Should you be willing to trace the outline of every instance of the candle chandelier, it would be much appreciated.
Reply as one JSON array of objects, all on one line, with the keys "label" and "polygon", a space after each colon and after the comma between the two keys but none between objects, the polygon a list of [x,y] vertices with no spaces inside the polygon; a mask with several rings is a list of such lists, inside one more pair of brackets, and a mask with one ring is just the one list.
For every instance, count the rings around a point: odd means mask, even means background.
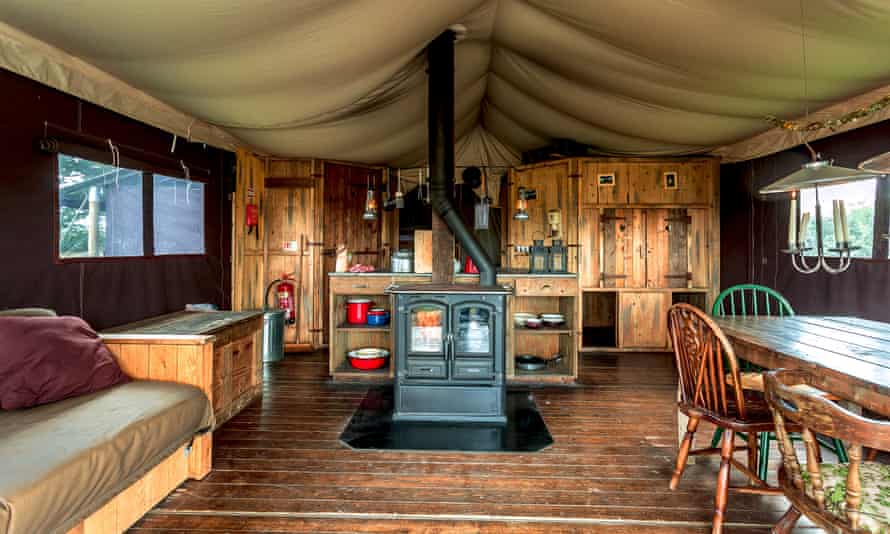
[{"label": "candle chandelier", "polygon": [[[835,238],[835,248],[826,248],[823,237],[823,223],[819,193],[819,186],[832,185],[873,178],[883,174],[857,169],[852,169],[833,165],[833,160],[825,160],[803,139],[802,144],[810,151],[811,161],[802,165],[801,169],[770,184],[760,190],[760,194],[791,193],[788,232],[788,248],[781,251],[790,255],[794,270],[804,274],[810,274],[822,270],[830,274],[838,274],[848,270],[852,262],[852,253],[859,248],[850,243],[844,200],[833,200],[833,222]],[[815,250],[806,243],[805,237],[811,214],[805,211],[798,220],[799,205],[798,191],[809,188],[815,189],[815,218],[816,232],[815,257],[810,254],[811,260],[807,260],[808,252]],[[800,4],[804,102],[808,101],[807,86],[806,38],[802,0]],[[794,123],[783,121],[779,127],[804,133],[817,129],[818,124],[811,123],[805,128],[793,127]],[[837,253],[837,265],[831,265],[826,258],[826,252]],[[809,118],[808,108],[805,113],[807,122]],[[851,115],[850,120],[858,118]]]}]

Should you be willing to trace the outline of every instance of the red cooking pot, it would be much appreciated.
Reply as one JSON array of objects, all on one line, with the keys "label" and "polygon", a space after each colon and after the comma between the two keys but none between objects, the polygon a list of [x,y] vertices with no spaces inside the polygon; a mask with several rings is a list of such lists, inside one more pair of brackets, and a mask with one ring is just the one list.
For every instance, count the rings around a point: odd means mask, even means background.
[{"label": "red cooking pot", "polygon": [[367,323],[367,314],[374,302],[369,299],[363,298],[352,298],[347,300],[346,306],[347,310],[347,322],[350,324],[362,325]]}]

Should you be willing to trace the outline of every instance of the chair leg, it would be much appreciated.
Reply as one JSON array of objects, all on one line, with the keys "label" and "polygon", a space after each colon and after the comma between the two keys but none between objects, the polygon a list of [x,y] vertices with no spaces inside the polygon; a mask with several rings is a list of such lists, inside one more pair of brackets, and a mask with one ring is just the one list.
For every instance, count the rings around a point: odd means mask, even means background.
[{"label": "chair leg", "polygon": [[772,534],[790,534],[796,525],[802,513],[793,506],[790,506],[788,510],[771,530]]},{"label": "chair leg", "polygon": [[717,480],[717,486],[715,498],[715,510],[713,519],[712,534],[721,534],[723,527],[727,505],[731,466],[731,462],[734,446],[734,431],[726,429],[721,446],[721,462]]},{"label": "chair leg", "polygon": [[844,445],[841,440],[836,438],[832,438],[834,452],[838,459],[839,463],[848,463],[849,459]]},{"label": "chair leg", "polygon": [[[753,473],[759,471],[758,456],[758,440],[759,434],[752,432],[747,435],[748,455],[748,469]],[[753,481],[749,481],[750,485],[755,485]]]},{"label": "chair leg", "polygon": [[722,427],[718,427],[715,432],[712,438],[711,444],[711,448],[716,448],[720,446],[721,440],[724,431]]},{"label": "chair leg", "polygon": [[678,484],[686,465],[688,456],[692,445],[693,438],[698,426],[700,419],[696,417],[690,417],[688,421],[686,433],[678,451],[676,466],[669,486],[671,490],[675,490]]},{"label": "chair leg", "polygon": [[769,472],[769,462],[770,442],[773,437],[773,434],[768,432],[763,432],[758,434],[760,451],[759,456],[759,460],[757,472],[759,478],[765,482],[766,482]]}]

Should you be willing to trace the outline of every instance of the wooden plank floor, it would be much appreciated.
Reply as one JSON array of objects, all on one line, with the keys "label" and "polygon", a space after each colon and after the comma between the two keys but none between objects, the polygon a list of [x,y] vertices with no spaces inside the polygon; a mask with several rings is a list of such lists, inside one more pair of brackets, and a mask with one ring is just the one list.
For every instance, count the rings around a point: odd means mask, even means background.
[{"label": "wooden plank floor", "polygon": [[[669,534],[709,532],[717,464],[708,458],[690,466],[677,492],[667,489],[677,447],[673,412],[676,379],[671,354],[584,355],[581,386],[534,389],[535,398],[555,440],[554,446],[535,454],[429,453],[355,451],[344,448],[336,439],[364,395],[365,387],[327,383],[325,354],[291,356],[266,368],[264,398],[225,424],[215,435],[213,471],[203,482],[188,481],[131,529],[133,533],[240,532],[440,532],[529,533],[598,532],[618,534]],[[727,532],[766,533],[788,506],[782,498],[732,494],[730,500]],[[818,532],[811,526],[801,526],[798,532]]]}]

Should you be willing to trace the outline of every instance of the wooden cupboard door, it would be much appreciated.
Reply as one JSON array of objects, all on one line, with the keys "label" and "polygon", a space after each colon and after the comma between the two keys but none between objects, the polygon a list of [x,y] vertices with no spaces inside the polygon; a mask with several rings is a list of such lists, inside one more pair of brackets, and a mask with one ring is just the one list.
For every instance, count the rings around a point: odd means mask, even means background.
[{"label": "wooden cupboard door", "polygon": [[691,221],[686,209],[646,209],[646,288],[687,288],[691,275],[689,268],[689,253],[688,232]]},{"label": "wooden cupboard door", "polygon": [[579,217],[579,238],[578,245],[579,264],[578,275],[580,287],[587,288],[600,287],[601,282],[600,259],[600,208],[582,206]]},{"label": "wooden cupboard door", "polygon": [[600,278],[602,287],[629,288],[645,287],[646,282],[645,265],[645,212],[639,209],[604,208],[600,218],[602,241],[600,260],[601,267]]},{"label": "wooden cupboard door", "polygon": [[690,273],[690,287],[697,288],[709,288],[709,257],[710,245],[708,227],[709,210],[702,208],[692,208],[687,210],[690,220],[687,243],[688,251],[688,269]]},{"label": "wooden cupboard door", "polygon": [[668,346],[667,330],[667,312],[670,305],[670,292],[622,292],[619,296],[618,341],[620,348],[643,348],[662,349]]},{"label": "wooden cupboard door", "polygon": [[630,187],[635,180],[639,167],[637,163],[598,161],[582,161],[581,166],[582,188],[582,203],[608,205],[628,204],[630,198]]}]

